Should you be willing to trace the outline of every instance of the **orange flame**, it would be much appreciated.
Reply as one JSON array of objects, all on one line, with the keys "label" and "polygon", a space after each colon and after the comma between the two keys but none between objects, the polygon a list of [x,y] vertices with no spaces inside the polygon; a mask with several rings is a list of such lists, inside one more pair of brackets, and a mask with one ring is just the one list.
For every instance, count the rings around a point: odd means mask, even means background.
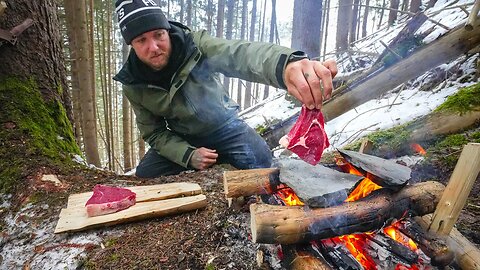
[{"label": "orange flame", "polygon": [[392,226],[388,226],[390,227],[385,227],[384,230],[385,234],[387,235],[396,241],[409,248],[415,252],[418,248],[414,241],[399,231],[399,230]]},{"label": "orange flame", "polygon": [[375,190],[377,190],[381,188],[383,188],[372,181],[368,178],[364,178],[356,188],[353,190],[345,201],[346,202],[350,202],[358,200],[365,197],[369,194]]},{"label": "orange flame", "polygon": [[287,204],[285,205],[296,206],[303,206],[304,204],[298,197],[295,193],[291,188],[285,186],[285,187],[279,189],[276,194]]},{"label": "orange flame", "polygon": [[425,154],[426,156],[426,151],[423,147],[416,143],[412,143],[411,146],[412,150],[419,154],[424,156]]},{"label": "orange flame", "polygon": [[350,252],[355,258],[364,268],[366,270],[376,270],[376,264],[371,257],[366,255],[364,248],[366,241],[366,237],[367,233],[363,234],[354,234],[337,237],[338,240],[342,241]]}]

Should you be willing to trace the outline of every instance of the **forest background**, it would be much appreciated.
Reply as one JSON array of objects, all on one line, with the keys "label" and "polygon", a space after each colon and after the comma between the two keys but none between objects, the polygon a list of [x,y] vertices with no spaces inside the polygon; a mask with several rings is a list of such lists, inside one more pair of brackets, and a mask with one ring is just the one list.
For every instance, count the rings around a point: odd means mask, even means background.
[{"label": "forest background", "polygon": [[[45,5],[50,6],[58,16],[58,21],[52,20],[58,25],[60,41],[63,55],[58,57],[65,59],[66,73],[55,72],[57,82],[64,81],[69,96],[72,106],[67,102],[65,107],[73,126],[75,139],[88,163],[100,168],[104,168],[118,172],[126,172],[134,168],[145,152],[145,145],[135,125],[134,116],[127,100],[123,98],[120,84],[112,80],[113,75],[118,71],[128,54],[129,48],[123,42],[119,33],[114,12],[114,1],[82,1],[66,0],[64,1],[40,1]],[[271,42],[305,51],[312,57],[333,58],[337,54],[350,50],[352,42],[367,36],[381,27],[395,24],[398,16],[404,14],[411,16],[422,9],[433,5],[434,1],[422,3],[418,0],[391,1],[381,0],[342,0],[338,1],[290,0],[217,0],[200,1],[190,0],[157,1],[169,19],[182,22],[194,30],[205,29],[214,36],[230,39]],[[224,77],[224,85],[234,100],[245,109],[267,98],[279,90],[266,86]],[[22,0],[10,0],[8,10],[20,19],[20,14],[17,9],[26,3]],[[19,72],[9,68],[0,73],[14,75]],[[25,5],[31,9],[35,9],[34,5]],[[7,25],[13,20],[6,20]],[[65,79],[61,78],[65,73]]]}]

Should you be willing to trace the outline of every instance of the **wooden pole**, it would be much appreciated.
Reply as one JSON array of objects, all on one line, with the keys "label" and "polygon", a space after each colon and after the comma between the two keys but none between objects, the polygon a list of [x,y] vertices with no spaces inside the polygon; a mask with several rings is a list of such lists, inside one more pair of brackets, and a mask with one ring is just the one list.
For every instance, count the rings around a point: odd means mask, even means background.
[{"label": "wooden pole", "polygon": [[[278,181],[279,168],[261,168],[259,169],[227,171],[224,172],[224,191],[227,198],[233,198],[258,194],[263,194],[272,193],[275,186],[279,184],[279,182],[275,182],[275,178]],[[278,177],[274,177],[275,174]]]},{"label": "wooden pole", "polygon": [[360,200],[334,207],[310,209],[306,207],[284,206],[278,206],[262,204],[250,204],[252,238],[255,243],[275,243],[286,244],[303,243],[315,239],[322,239],[359,232],[367,232],[382,227],[390,218],[401,218],[408,211],[421,215],[433,212],[444,189],[441,183],[430,181],[408,186],[396,193],[387,189],[381,189],[373,192],[368,196]]},{"label": "wooden pole", "polygon": [[475,181],[480,171],[480,143],[469,143],[464,148],[462,152],[448,184],[433,215],[432,222],[429,227],[429,232],[435,233],[441,235],[448,236],[459,216],[461,210],[464,206]]},{"label": "wooden pole", "polygon": [[367,138],[365,138],[362,142],[359,151],[359,153],[368,154],[370,154],[373,147],[373,142],[371,141]]}]

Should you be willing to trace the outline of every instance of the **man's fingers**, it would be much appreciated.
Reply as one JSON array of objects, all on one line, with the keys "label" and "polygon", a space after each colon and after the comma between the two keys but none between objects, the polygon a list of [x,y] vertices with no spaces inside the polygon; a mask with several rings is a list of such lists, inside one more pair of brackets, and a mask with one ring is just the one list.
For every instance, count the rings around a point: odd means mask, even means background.
[{"label": "man's fingers", "polygon": [[306,92],[310,94],[312,96],[313,100],[313,104],[309,107],[307,108],[312,109],[316,108],[320,109],[324,98],[320,79],[317,75],[316,72],[313,67],[308,67],[304,72],[304,76],[309,86],[307,90],[306,88]]},{"label": "man's fingers", "polygon": [[310,109],[313,109],[315,106],[314,98],[312,95],[309,83],[305,77],[314,76],[315,75],[312,69],[311,73],[307,72],[303,73],[302,69],[298,69],[294,71],[297,75],[290,76],[290,80],[287,83],[288,92],[304,104]]},{"label": "man's fingers", "polygon": [[330,70],[332,79],[337,75],[338,71],[336,63],[336,61],[332,59],[327,59],[323,64],[326,68]]},{"label": "man's fingers", "polygon": [[320,91],[324,90],[323,91],[323,97],[328,100],[331,96],[331,94],[333,89],[332,74],[330,70],[319,62],[315,62],[314,67],[316,75],[321,81],[321,85],[322,89]]}]

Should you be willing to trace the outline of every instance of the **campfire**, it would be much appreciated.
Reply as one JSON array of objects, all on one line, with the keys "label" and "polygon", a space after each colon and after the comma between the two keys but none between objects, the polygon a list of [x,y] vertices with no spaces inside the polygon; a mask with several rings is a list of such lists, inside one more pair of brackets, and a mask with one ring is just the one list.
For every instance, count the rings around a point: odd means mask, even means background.
[{"label": "campfire", "polygon": [[[253,242],[279,246],[282,252],[272,252],[280,255],[278,259],[290,269],[441,269],[453,261],[454,254],[445,241],[434,234],[427,233],[425,227],[420,226],[419,217],[435,212],[444,192],[445,188],[441,183],[430,181],[407,185],[411,172],[409,168],[391,161],[372,156],[350,151],[339,150],[340,154],[336,160],[336,169],[329,168],[319,165],[305,168],[302,161],[288,161],[281,163],[275,168],[228,172],[224,176],[225,192],[229,198],[262,193],[262,202],[250,205],[252,238]],[[305,179],[295,178],[295,171],[312,171]],[[420,153],[423,149],[417,144],[415,150]],[[333,186],[334,190],[324,190],[325,186]],[[316,181],[312,186],[311,177]],[[318,188],[320,182],[323,186]]]}]

